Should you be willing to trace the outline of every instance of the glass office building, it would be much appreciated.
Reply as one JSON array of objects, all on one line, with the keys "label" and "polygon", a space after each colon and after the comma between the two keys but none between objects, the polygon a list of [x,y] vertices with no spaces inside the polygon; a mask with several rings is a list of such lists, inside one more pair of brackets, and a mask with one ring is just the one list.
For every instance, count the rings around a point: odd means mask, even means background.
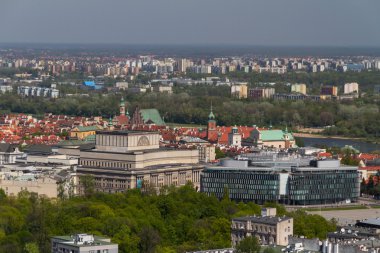
[{"label": "glass office building", "polygon": [[335,203],[343,201],[347,201],[356,202],[358,199],[360,186],[359,175],[357,167],[341,166],[339,160],[322,160],[320,161],[312,161],[309,166],[291,166],[287,168],[282,165],[278,165],[269,167],[259,167],[249,166],[247,161],[230,161],[222,166],[208,167],[201,173],[201,191],[211,195],[222,198],[227,192],[231,200],[248,202],[251,201],[260,204],[267,202],[275,202],[293,205],[309,205]]},{"label": "glass office building", "polygon": [[277,201],[279,194],[279,175],[271,173],[270,171],[256,171],[247,169],[219,168],[206,168],[201,176],[201,191],[217,197],[222,198],[227,191],[231,200],[232,199],[238,201],[254,201],[257,203],[262,204],[267,201]]},{"label": "glass office building", "polygon": [[360,194],[360,184],[358,171],[356,167],[350,167],[325,168],[297,168],[292,170],[289,180],[289,187],[288,204],[297,205],[310,205],[335,203],[343,201],[349,201],[356,202]]}]

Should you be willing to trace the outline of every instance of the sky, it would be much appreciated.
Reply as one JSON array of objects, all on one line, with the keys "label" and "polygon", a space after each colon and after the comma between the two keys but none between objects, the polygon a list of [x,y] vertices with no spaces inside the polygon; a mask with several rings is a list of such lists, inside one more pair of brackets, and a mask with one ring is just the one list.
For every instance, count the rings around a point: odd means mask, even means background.
[{"label": "sky", "polygon": [[374,0],[132,0],[0,0],[0,43],[43,43],[148,44],[159,44],[242,45],[283,46],[358,46],[380,47],[380,0]]}]

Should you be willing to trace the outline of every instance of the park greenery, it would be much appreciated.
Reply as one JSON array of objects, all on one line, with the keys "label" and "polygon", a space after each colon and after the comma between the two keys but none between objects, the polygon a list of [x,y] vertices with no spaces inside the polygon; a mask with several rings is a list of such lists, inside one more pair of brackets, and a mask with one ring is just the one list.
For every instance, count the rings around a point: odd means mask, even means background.
[{"label": "park greenery", "polygon": [[[6,196],[2,190],[0,194],[0,252],[24,253],[50,252],[50,236],[59,235],[68,235],[76,233],[88,233],[107,236],[114,242],[119,244],[119,252],[182,252],[194,250],[222,248],[230,247],[230,218],[251,215],[260,215],[261,207],[253,203],[237,203],[229,200],[226,196],[221,200],[195,191],[193,185],[189,184],[180,188],[170,187],[165,187],[161,189],[159,194],[148,189],[142,190],[130,190],[124,193],[108,194],[87,191],[86,196],[69,198],[62,196],[57,199],[49,199],[24,191],[16,197]],[[299,235],[304,235],[309,238],[316,237],[325,238],[327,233],[336,229],[335,221],[328,221],[317,215],[309,215],[304,211],[287,212],[283,206],[268,202],[265,206],[277,207],[278,215],[287,215],[294,218],[294,234]]]},{"label": "park greenery", "polygon": [[247,237],[240,241],[236,246],[236,253],[259,253],[261,252],[261,248],[258,240],[256,237],[252,236],[253,237]]}]

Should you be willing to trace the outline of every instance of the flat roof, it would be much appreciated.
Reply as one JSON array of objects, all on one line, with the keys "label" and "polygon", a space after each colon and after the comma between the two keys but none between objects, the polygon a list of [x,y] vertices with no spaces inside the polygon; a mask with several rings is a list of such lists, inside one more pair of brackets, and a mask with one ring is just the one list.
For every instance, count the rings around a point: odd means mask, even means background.
[{"label": "flat roof", "polygon": [[94,243],[90,243],[84,244],[86,243],[80,244],[74,243],[74,238],[71,236],[53,236],[52,239],[56,239],[60,240],[59,243],[76,247],[80,248],[81,247],[91,247],[105,245],[118,245],[118,244],[110,242],[105,241],[106,239],[110,239],[109,238],[98,236],[94,236]]},{"label": "flat roof", "polygon": [[[252,166],[246,167],[228,167],[220,166],[206,167],[206,170],[214,170],[233,171],[237,171],[268,172],[280,172],[284,171],[284,170],[290,173],[292,168],[285,166],[278,165],[280,166],[268,167],[256,167]],[[296,172],[300,172],[307,171],[316,172],[321,171],[319,172],[331,171],[342,170],[340,171],[351,170],[358,170],[358,167],[342,166],[342,167],[330,168],[307,167],[298,167],[294,168]]]},{"label": "flat roof", "polygon": [[113,151],[103,150],[93,149],[81,151],[83,153],[87,153],[85,152],[91,153],[95,153],[114,154],[120,154],[133,155],[150,153],[165,152],[170,152],[189,151],[193,151],[198,149],[179,149],[167,147],[158,147],[160,148],[148,149],[138,150],[124,151],[116,152],[118,151]]},{"label": "flat roof", "polygon": [[282,217],[272,216],[247,216],[245,217],[240,217],[232,219],[232,221],[238,221],[245,222],[250,221],[256,223],[260,223],[264,224],[275,225],[279,222],[289,220],[293,218],[289,217],[285,217],[287,216]]},{"label": "flat roof", "polygon": [[369,225],[380,226],[380,219],[379,217],[377,218],[371,218],[364,220],[358,222],[358,224],[365,224]]},{"label": "flat roof", "polygon": [[100,130],[95,132],[97,133],[95,134],[99,134],[116,135],[133,135],[150,134],[159,134],[159,132],[155,131],[146,131],[128,130],[118,130],[114,131],[106,130]]}]

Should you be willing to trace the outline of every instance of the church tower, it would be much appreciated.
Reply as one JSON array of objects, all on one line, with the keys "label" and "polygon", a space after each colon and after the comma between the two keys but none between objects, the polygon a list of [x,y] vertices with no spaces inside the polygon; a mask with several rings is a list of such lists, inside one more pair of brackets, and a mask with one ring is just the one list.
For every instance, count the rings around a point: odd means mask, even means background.
[{"label": "church tower", "polygon": [[111,115],[108,122],[108,130],[114,130],[113,121],[112,116]]},{"label": "church tower", "polygon": [[232,127],[231,131],[228,135],[228,145],[231,146],[241,147],[241,141],[242,137],[240,133],[239,135],[238,129],[235,125],[234,127]]},{"label": "church tower", "polygon": [[122,97],[120,103],[119,108],[120,112],[120,116],[125,116],[125,113],[126,111],[124,97]]},{"label": "church tower", "polygon": [[212,141],[217,141],[218,137],[216,125],[215,115],[213,113],[213,109],[211,104],[211,108],[210,113],[208,117],[207,134],[207,140]]}]

